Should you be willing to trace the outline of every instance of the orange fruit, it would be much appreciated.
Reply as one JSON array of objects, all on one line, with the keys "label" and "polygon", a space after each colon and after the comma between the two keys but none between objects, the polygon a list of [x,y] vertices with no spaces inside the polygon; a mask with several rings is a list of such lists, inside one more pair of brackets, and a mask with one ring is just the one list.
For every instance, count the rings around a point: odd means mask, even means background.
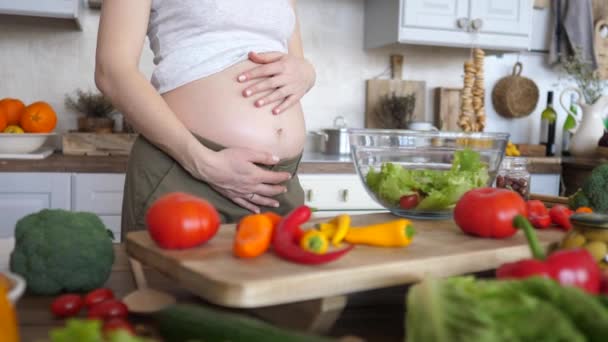
[{"label": "orange fruit", "polygon": [[7,126],[7,117],[6,112],[1,106],[0,109],[0,131],[3,131]]},{"label": "orange fruit", "polygon": [[41,101],[26,106],[20,118],[20,125],[26,133],[49,133],[55,128],[57,121],[57,117],[55,112],[51,106],[48,103]]},{"label": "orange fruit", "polygon": [[12,98],[5,98],[0,101],[0,108],[3,108],[5,110],[7,118],[7,125],[18,125],[20,121],[20,117],[22,113],[25,106],[22,101]]}]

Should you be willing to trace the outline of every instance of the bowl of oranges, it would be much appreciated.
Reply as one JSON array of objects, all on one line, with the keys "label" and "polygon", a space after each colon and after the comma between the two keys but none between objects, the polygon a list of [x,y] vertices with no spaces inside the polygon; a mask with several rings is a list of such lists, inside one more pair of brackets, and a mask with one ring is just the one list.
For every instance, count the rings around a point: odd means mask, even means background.
[{"label": "bowl of oranges", "polygon": [[42,147],[49,137],[55,135],[54,131],[57,121],[57,116],[54,110],[48,103],[41,101],[36,102],[26,105],[18,99],[10,98],[5,98],[0,100],[0,153],[10,153],[17,154],[34,152]]}]

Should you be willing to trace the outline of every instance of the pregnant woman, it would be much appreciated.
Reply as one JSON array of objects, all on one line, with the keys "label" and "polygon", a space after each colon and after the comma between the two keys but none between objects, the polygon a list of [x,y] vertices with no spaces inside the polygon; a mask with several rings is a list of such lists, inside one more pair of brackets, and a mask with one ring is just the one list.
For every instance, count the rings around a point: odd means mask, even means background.
[{"label": "pregnant woman", "polygon": [[[98,87],[125,116],[128,121],[140,134],[131,151],[126,178],[122,217],[122,232],[145,228],[145,211],[157,199],[168,192],[183,191],[205,198],[218,209],[223,222],[232,222],[249,213],[270,210],[284,214],[303,202],[303,193],[296,174],[305,139],[305,124],[299,100],[315,83],[315,70],[303,56],[294,0],[104,0],[100,22],[96,61],[95,81]],[[138,66],[146,35],[154,54],[155,70],[150,81],[139,71]]]}]

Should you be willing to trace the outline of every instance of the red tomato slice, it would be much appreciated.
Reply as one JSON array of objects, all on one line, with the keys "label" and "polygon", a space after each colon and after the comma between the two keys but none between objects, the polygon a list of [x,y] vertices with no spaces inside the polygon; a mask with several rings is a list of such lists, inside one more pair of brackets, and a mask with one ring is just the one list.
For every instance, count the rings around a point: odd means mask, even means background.
[{"label": "red tomato slice", "polygon": [[402,209],[410,209],[414,208],[418,205],[419,201],[419,197],[416,193],[411,195],[406,195],[401,197],[399,203],[399,204]]},{"label": "red tomato slice", "polygon": [[126,320],[121,318],[113,318],[108,320],[104,323],[102,331],[106,334],[110,332],[120,330],[124,330],[134,335],[136,334],[135,331],[134,327]]},{"label": "red tomato slice", "polygon": [[114,298],[114,294],[111,289],[104,288],[100,288],[94,290],[90,292],[85,296],[84,301],[86,307],[89,308],[97,304],[107,300],[112,299]]},{"label": "red tomato slice", "polygon": [[90,319],[98,319],[104,321],[108,320],[112,318],[121,318],[125,319],[128,315],[128,309],[126,305],[120,301],[115,299],[112,299],[96,304],[89,309],[87,317]]},{"label": "red tomato slice", "polygon": [[52,302],[51,307],[51,311],[55,317],[64,318],[75,316],[79,313],[83,305],[83,301],[81,296],[76,294],[66,294],[58,297]]}]

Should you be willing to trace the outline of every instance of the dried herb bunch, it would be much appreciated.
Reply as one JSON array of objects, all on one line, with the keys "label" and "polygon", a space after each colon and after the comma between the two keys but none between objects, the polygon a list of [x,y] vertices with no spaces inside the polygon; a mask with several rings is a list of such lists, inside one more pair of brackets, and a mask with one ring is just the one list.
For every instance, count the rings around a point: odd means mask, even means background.
[{"label": "dried herb bunch", "polygon": [[65,102],[66,107],[70,108],[87,116],[100,118],[109,117],[109,114],[113,113],[115,109],[113,105],[109,99],[100,93],[78,89],[76,92],[75,96],[66,95]]},{"label": "dried herb bunch", "polygon": [[387,128],[404,129],[411,120],[412,114],[414,110],[416,102],[416,98],[414,93],[402,96],[398,96],[393,92],[392,94],[388,94],[381,98],[375,110],[375,115],[382,128]]},{"label": "dried herb bunch", "polygon": [[565,59],[561,65],[562,69],[570,78],[576,82],[577,86],[580,90],[585,98],[586,103],[591,104],[595,103],[603,94],[603,91],[605,87],[605,82],[600,79],[597,72],[594,69],[591,61],[587,60],[584,56],[581,49],[576,48],[573,55]]}]

